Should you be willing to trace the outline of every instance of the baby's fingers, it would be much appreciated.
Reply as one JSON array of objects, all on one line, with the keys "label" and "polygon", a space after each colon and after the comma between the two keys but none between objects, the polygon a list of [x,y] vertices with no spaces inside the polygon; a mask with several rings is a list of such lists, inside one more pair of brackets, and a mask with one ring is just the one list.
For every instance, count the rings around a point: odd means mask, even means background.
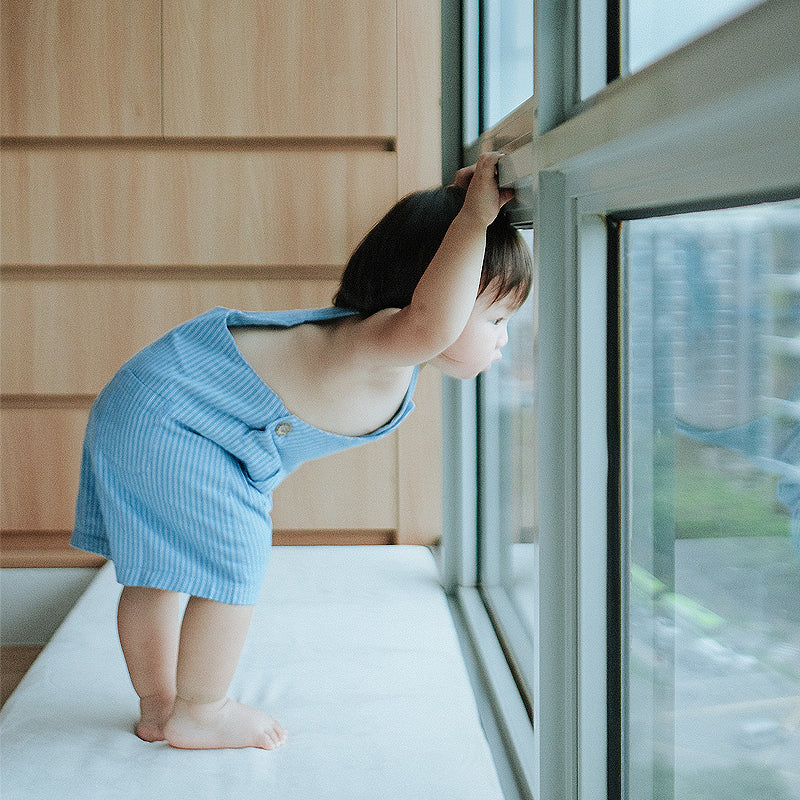
[{"label": "baby's fingers", "polygon": [[481,154],[475,166],[476,170],[481,168],[494,171],[499,161],[503,157],[504,153],[493,151],[488,151]]},{"label": "baby's fingers", "polygon": [[476,172],[479,168],[483,171],[489,172],[491,169],[491,175],[494,175],[497,163],[503,154],[498,152],[486,152],[481,155],[475,164],[459,169],[456,173],[454,178],[453,185],[464,189],[468,188]]},{"label": "baby's fingers", "polygon": [[515,192],[513,187],[500,188],[500,205],[502,206],[515,197]]},{"label": "baby's fingers", "polygon": [[497,181],[497,166],[499,161],[503,154],[496,152],[488,152],[482,154],[475,165],[474,172],[471,183],[477,184],[490,190],[497,191],[499,187]]},{"label": "baby's fingers", "polygon": [[475,165],[470,165],[470,166],[459,169],[456,173],[454,178],[453,185],[462,188],[466,189],[470,182],[475,171]]}]

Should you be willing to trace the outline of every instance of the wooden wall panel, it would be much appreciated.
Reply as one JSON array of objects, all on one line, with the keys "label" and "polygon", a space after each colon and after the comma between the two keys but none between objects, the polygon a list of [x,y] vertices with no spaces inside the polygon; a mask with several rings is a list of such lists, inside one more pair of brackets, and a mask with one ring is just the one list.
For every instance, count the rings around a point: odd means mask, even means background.
[{"label": "wooden wall panel", "polygon": [[164,127],[167,136],[394,136],[396,131],[396,45],[395,2],[391,0],[281,0],[234,0],[225,4],[224,14],[216,0],[164,0]]},{"label": "wooden wall panel", "polygon": [[0,363],[0,381],[5,395],[93,395],[99,392],[125,360],[172,327],[215,306],[261,310],[329,305],[338,284],[336,280],[271,280],[262,276],[248,280],[121,277],[99,275],[88,279],[60,278],[30,279],[26,277],[4,278],[2,291],[3,357]]},{"label": "wooden wall panel", "polygon": [[442,397],[442,376],[434,367],[422,369],[414,398],[417,408],[398,431],[398,472],[400,476],[398,487],[398,521],[397,542],[405,544],[428,544],[439,539],[442,528],[442,426],[441,419]]},{"label": "wooden wall panel", "polygon": [[8,264],[59,265],[118,265],[247,264],[342,265],[368,229],[396,201],[396,153],[374,151],[225,150],[201,147],[164,150],[135,144],[111,147],[11,147],[2,152],[2,262]]},{"label": "wooden wall panel", "polygon": [[2,438],[3,456],[0,466],[2,493],[0,497],[0,516],[3,530],[71,530],[74,519],[74,510],[79,474],[81,446],[89,407],[79,408],[55,409],[7,408],[0,409],[0,434]]},{"label": "wooden wall panel", "polygon": [[422,0],[397,0],[398,27],[397,31],[398,49],[397,84],[402,88],[398,95],[397,149],[398,153],[398,193],[400,197],[419,189],[435,186],[441,182],[441,4]]},{"label": "wooden wall panel", "polygon": [[[441,11],[440,4],[416,0],[398,0],[398,84],[402,89],[398,95],[398,194],[402,196],[417,189],[441,183]],[[429,543],[439,538],[442,527],[441,375],[433,369],[423,371],[415,396],[418,409],[399,430],[398,447],[399,481],[398,543]]]},{"label": "wooden wall panel", "polygon": [[2,0],[0,26],[0,74],[2,115],[0,129],[3,135],[24,136],[156,136],[161,134],[161,81],[160,0]]},{"label": "wooden wall panel", "polygon": [[347,451],[306,463],[284,480],[274,493],[274,506],[272,517],[275,529],[380,529],[397,531],[397,484],[396,433],[387,438]]}]

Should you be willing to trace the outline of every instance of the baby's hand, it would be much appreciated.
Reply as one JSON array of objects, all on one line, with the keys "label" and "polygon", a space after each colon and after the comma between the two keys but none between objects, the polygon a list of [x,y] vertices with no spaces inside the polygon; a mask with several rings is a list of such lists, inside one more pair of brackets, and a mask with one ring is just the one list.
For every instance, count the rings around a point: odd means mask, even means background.
[{"label": "baby's hand", "polygon": [[476,164],[459,170],[455,175],[454,185],[467,189],[463,210],[466,214],[471,214],[483,224],[488,226],[495,218],[503,205],[514,196],[513,188],[500,189],[497,182],[497,165],[503,154],[495,152],[489,152],[481,155]]}]

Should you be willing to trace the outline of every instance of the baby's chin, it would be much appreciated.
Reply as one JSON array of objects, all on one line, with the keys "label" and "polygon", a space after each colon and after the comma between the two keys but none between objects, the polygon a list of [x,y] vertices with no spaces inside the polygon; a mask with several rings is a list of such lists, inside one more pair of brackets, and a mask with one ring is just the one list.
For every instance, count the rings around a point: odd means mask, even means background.
[{"label": "baby's chin", "polygon": [[490,369],[491,363],[482,368],[471,368],[467,365],[455,362],[445,360],[435,361],[431,362],[441,373],[449,377],[460,380],[469,380],[474,378]]}]

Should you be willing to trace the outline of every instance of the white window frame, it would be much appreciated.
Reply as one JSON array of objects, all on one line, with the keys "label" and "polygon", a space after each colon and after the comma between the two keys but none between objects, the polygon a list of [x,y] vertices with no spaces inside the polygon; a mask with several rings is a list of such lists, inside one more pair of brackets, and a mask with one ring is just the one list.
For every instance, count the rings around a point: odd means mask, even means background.
[{"label": "white window frame", "polygon": [[[619,474],[608,475],[607,408],[615,409],[620,386],[607,386],[607,220],[736,205],[800,196],[800,38],[796,0],[769,0],[635,74],[620,78],[582,103],[576,103],[575,44],[579,39],[580,0],[539,0],[536,16],[536,93],[530,102],[482,137],[482,146],[508,153],[500,178],[527,186],[539,275],[539,516],[538,601],[534,665],[534,726],[530,726],[477,585],[474,386],[448,382],[445,393],[446,435],[446,527],[443,545],[444,581],[475,655],[476,673],[486,691],[486,707],[493,712],[495,741],[508,796],[544,800],[613,800],[618,789],[624,798],[624,731],[609,725],[608,687],[618,680],[623,654],[608,649],[621,620],[609,617],[608,600],[626,586],[607,586],[607,541],[625,536],[625,487]],[[609,477],[623,497],[620,508],[607,509]]]}]

